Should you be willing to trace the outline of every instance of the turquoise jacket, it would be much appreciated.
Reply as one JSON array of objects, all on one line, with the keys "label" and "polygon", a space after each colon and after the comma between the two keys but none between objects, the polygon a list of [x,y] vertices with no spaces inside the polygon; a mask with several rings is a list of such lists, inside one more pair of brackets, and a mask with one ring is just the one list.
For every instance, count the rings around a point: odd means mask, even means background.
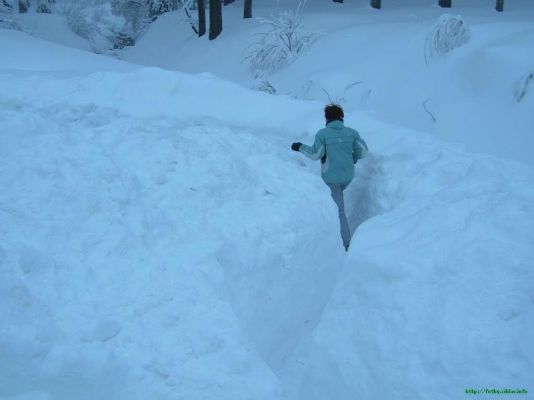
[{"label": "turquoise jacket", "polygon": [[321,175],[326,184],[350,183],[354,176],[354,164],[360,159],[364,157],[368,150],[367,145],[356,130],[344,126],[343,121],[335,120],[330,122],[322,129],[317,132],[313,146],[301,145],[299,151],[306,155],[309,159],[316,160],[321,159]]}]

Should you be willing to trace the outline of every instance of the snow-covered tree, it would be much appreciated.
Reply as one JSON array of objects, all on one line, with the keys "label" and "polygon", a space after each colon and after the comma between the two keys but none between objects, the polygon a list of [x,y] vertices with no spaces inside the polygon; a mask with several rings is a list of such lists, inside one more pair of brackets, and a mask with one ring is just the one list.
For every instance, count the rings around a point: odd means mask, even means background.
[{"label": "snow-covered tree", "polygon": [[470,32],[462,17],[449,14],[444,14],[439,19],[430,32],[427,37],[425,45],[425,60],[427,64],[435,57],[444,55],[454,49],[463,45],[469,41],[470,37]]},{"label": "snow-covered tree", "polygon": [[300,2],[296,10],[282,12],[277,18],[273,19],[258,18],[259,22],[268,26],[268,31],[259,34],[261,39],[251,45],[251,49],[245,58],[249,61],[251,70],[256,77],[264,76],[275,72],[294,61],[297,57],[311,45],[315,39],[316,35],[306,30],[303,25],[302,16],[302,10],[304,6],[305,2]]}]

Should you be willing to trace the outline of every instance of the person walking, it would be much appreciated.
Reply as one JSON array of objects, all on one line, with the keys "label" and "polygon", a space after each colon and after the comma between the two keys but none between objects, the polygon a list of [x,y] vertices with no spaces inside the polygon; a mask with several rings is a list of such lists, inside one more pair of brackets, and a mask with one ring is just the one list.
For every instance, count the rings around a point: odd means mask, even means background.
[{"label": "person walking", "polygon": [[291,149],[302,153],[312,160],[321,160],[321,177],[331,190],[331,195],[339,210],[340,230],[344,248],[348,251],[351,235],[345,211],[343,192],[351,182],[354,176],[354,165],[357,161],[365,156],[368,151],[368,146],[356,130],[344,125],[344,113],[342,107],[337,104],[327,104],[324,109],[324,114],[326,121],[326,128],[321,129],[316,133],[314,144],[310,146],[298,142],[292,143]]}]

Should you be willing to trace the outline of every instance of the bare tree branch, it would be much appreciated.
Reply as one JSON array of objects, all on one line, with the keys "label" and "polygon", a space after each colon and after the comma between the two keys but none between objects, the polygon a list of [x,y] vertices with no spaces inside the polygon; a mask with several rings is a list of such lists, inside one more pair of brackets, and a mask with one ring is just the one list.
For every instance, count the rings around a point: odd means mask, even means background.
[{"label": "bare tree branch", "polygon": [[437,119],[435,117],[432,113],[433,112],[429,111],[426,105],[430,100],[429,98],[422,103],[422,105],[427,114],[429,114],[432,119],[433,123],[436,123]]}]

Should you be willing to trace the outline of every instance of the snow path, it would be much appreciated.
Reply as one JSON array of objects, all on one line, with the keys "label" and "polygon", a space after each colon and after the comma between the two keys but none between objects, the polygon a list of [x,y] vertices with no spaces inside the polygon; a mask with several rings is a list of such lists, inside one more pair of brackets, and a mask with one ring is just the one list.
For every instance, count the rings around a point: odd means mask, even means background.
[{"label": "snow path", "polygon": [[84,74],[56,65],[51,73],[12,71],[12,65],[0,71],[0,283],[0,316],[9,323],[0,330],[0,378],[0,398],[89,399],[99,398],[134,399],[354,399],[354,394],[377,399],[421,399],[438,386],[437,399],[457,398],[465,387],[491,384],[523,386],[533,380],[534,291],[533,272],[534,173],[523,164],[470,153],[425,135],[380,122],[363,113],[348,112],[347,124],[358,128],[373,150],[371,156],[357,165],[357,175],[347,194],[351,227],[358,227],[348,256],[341,248],[336,208],[318,174],[318,167],[288,150],[292,140],[311,141],[320,121],[322,104],[253,92],[206,74],[193,76],[151,68],[131,69],[131,65],[107,65],[113,72],[98,72],[99,58],[85,58]]},{"label": "snow path", "polygon": [[355,211],[369,215],[379,214],[360,227],[353,237],[349,258],[316,328],[309,336],[303,337],[294,357],[281,375],[287,390],[284,399],[353,399],[356,392],[363,398],[392,399],[427,399],[430,392],[435,399],[459,398],[467,387],[526,388],[534,379],[534,345],[530,338],[534,336],[534,278],[532,263],[534,256],[534,172],[523,164],[465,152],[456,146],[435,141],[426,135],[378,122],[360,114],[355,118],[369,137],[373,155],[359,166],[355,180],[348,193]]}]

